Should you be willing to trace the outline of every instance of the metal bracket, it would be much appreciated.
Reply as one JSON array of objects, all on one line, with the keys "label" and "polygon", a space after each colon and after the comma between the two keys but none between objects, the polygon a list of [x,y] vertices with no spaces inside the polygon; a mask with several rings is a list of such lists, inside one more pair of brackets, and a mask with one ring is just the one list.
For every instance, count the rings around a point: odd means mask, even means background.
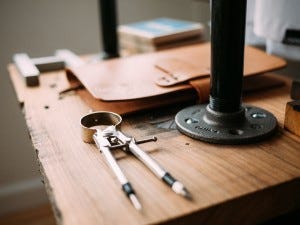
[{"label": "metal bracket", "polygon": [[20,73],[25,79],[26,86],[39,86],[39,76],[41,72],[45,72],[50,71],[63,69],[67,66],[78,66],[83,64],[85,62],[81,58],[76,55],[71,51],[67,49],[61,49],[55,51],[55,56],[51,56],[36,58],[31,58],[25,53],[18,53],[13,56],[13,60],[15,63]]}]

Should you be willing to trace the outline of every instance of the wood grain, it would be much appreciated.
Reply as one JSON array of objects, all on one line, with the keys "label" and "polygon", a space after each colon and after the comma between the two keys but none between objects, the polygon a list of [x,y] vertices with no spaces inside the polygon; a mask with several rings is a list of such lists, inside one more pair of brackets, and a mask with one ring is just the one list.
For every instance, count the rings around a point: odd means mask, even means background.
[{"label": "wood grain", "polygon": [[283,129],[285,105],[288,100],[289,86],[276,88],[245,96],[245,102],[262,107],[274,113],[278,120],[280,127],[276,135],[268,140],[250,145],[234,146],[214,145],[196,141],[179,133],[172,125],[164,126],[173,119],[174,113],[182,107],[150,111],[125,117],[121,129],[129,135],[134,135],[137,139],[154,135],[158,137],[158,142],[145,144],[141,147],[147,151],[172,174],[186,185],[193,197],[193,201],[188,201],[175,194],[159,180],[140,162],[130,155],[119,157],[118,162],[133,185],[144,208],[141,213],[136,211],[122,192],[116,179],[95,146],[81,142],[79,120],[89,109],[75,93],[60,99],[57,92],[69,86],[63,71],[42,74],[39,88],[27,88],[21,85],[22,81],[14,66],[10,64],[9,71],[19,99],[24,101],[25,117],[49,197],[53,206],[58,224],[84,224],[240,224],[255,224],[300,207],[300,138]]},{"label": "wood grain", "polygon": [[298,136],[300,136],[300,100],[296,101],[295,99],[295,101],[291,101],[286,104],[285,117],[284,123],[284,127],[291,132]]}]

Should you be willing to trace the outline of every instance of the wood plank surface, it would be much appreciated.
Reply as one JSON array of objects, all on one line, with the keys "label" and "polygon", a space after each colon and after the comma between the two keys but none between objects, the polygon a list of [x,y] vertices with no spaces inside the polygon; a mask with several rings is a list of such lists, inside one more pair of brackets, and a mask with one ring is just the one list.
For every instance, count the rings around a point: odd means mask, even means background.
[{"label": "wood plank surface", "polygon": [[300,138],[283,129],[285,106],[289,98],[289,86],[262,91],[245,97],[245,102],[262,107],[274,113],[278,120],[280,128],[272,138],[259,143],[238,146],[209,144],[194,140],[181,134],[174,128],[173,119],[175,114],[182,106],[136,114],[125,117],[122,126],[122,131],[139,139],[143,137],[158,136],[158,142],[145,144],[141,147],[147,151],[172,174],[186,185],[193,197],[192,201],[184,199],[173,192],[147,169],[141,162],[129,155],[118,155],[118,162],[135,189],[143,207],[143,212],[137,212],[121,190],[118,182],[102,156],[93,144],[82,143],[80,135],[80,119],[89,109],[74,92],[60,99],[58,92],[69,86],[63,71],[45,73],[40,78],[40,87],[26,88],[15,67],[10,64],[9,73],[19,100],[24,102],[25,117],[43,177],[46,189],[51,201],[58,224],[70,225],[79,224],[215,224],[255,224],[300,207]]}]

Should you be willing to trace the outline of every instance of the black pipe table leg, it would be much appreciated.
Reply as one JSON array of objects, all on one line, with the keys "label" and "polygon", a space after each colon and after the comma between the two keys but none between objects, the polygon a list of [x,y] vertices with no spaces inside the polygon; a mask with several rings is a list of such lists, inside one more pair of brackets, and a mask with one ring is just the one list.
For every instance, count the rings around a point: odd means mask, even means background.
[{"label": "black pipe table leg", "polygon": [[117,32],[117,15],[116,4],[116,0],[99,0],[98,4],[99,10],[99,18],[101,23],[102,33],[103,55],[103,59],[107,59],[119,57],[118,41]]},{"label": "black pipe table leg", "polygon": [[260,140],[269,136],[276,130],[277,124],[277,120],[272,114],[265,110],[252,106],[243,106],[241,103],[244,55],[245,24],[246,8],[247,0],[232,1],[224,0],[211,0],[212,15],[211,36],[211,83],[209,104],[192,106],[182,110],[176,115],[175,120],[178,129],[183,133],[193,138],[213,143],[228,144],[235,144],[248,143]]}]

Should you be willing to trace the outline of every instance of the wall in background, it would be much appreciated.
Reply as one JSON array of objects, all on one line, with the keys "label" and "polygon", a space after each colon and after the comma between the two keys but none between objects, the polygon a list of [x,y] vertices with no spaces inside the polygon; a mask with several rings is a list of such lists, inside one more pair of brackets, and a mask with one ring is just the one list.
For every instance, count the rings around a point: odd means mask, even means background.
[{"label": "wall in background", "polygon": [[[0,122],[1,126],[0,133],[0,214],[28,207],[32,207],[47,200],[35,160],[35,154],[26,129],[25,121],[20,109],[6,70],[7,64],[11,62],[12,54],[19,52],[26,52],[32,57],[38,57],[52,55],[56,49],[67,48],[78,54],[95,53],[100,51],[101,47],[99,34],[98,9],[96,0],[85,1],[81,0],[21,0],[0,0]],[[208,1],[192,0],[124,0],[118,1],[119,17],[119,24],[154,18],[163,16],[205,22],[209,21],[209,6]]]}]

